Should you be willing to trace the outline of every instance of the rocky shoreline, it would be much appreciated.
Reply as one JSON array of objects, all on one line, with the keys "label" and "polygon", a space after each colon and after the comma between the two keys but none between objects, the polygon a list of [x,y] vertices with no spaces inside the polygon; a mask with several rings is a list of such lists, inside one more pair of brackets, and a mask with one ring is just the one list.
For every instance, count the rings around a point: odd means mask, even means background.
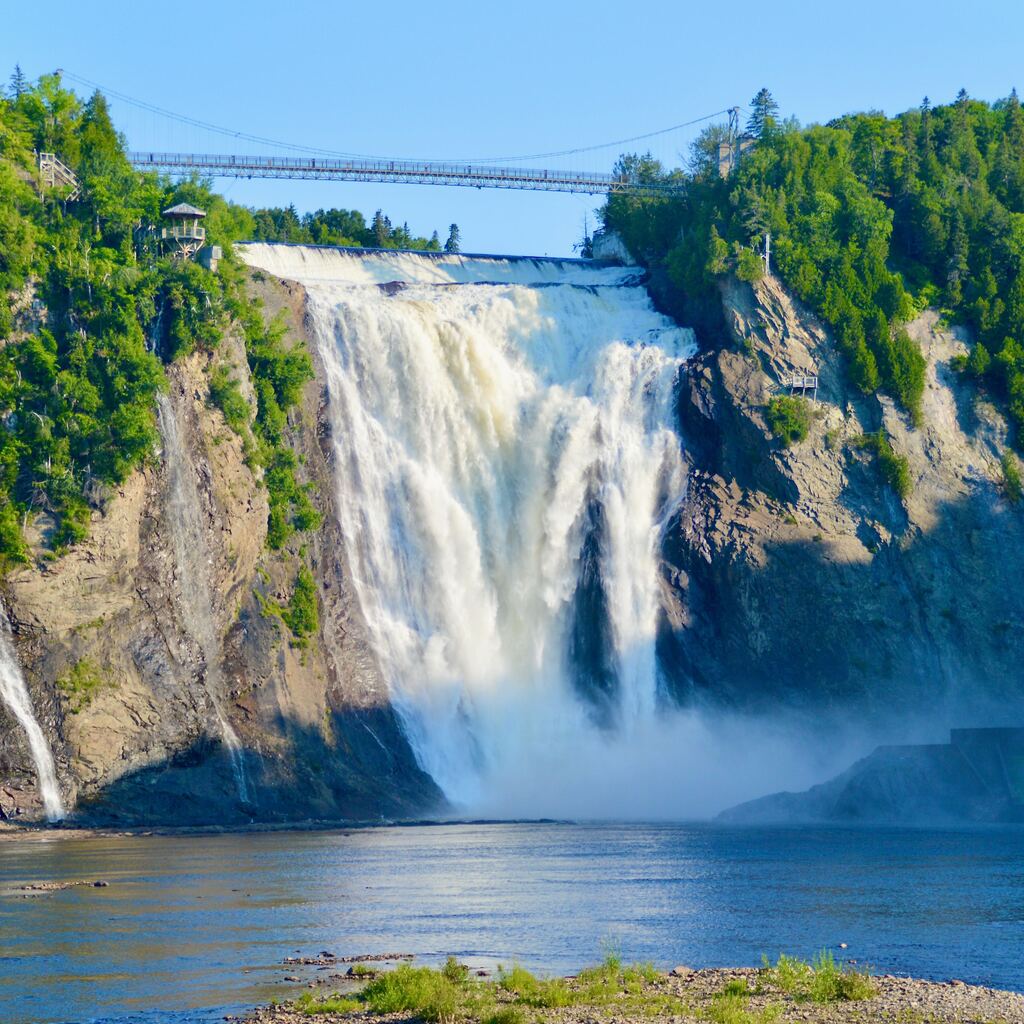
[{"label": "rocky shoreline", "polygon": [[[721,1024],[769,1024],[773,1022],[809,1022],[813,1024],[846,1024],[889,1021],[893,1024],[1017,1024],[1024,1021],[1024,995],[968,984],[959,980],[937,982],[886,975],[871,978],[873,993],[868,998],[842,999],[821,1003],[787,992],[767,970],[750,968],[715,968],[695,970],[679,966],[668,973],[653,974],[637,989],[623,984],[620,998],[552,1007],[531,1006],[522,1014],[512,994],[498,991],[497,1012],[477,1019],[508,1024],[518,1020],[548,1024],[630,1024],[659,1019],[681,1024],[712,1021]],[[376,1013],[349,1007],[344,1011],[311,1010],[318,1004],[302,1000],[283,1005],[259,1007],[239,1020],[245,1024],[294,1024],[311,1019],[352,1024],[382,1024],[425,1019],[415,1012]],[[353,983],[339,995],[352,997],[359,989]],[[578,983],[574,977],[565,980],[570,989]]]}]

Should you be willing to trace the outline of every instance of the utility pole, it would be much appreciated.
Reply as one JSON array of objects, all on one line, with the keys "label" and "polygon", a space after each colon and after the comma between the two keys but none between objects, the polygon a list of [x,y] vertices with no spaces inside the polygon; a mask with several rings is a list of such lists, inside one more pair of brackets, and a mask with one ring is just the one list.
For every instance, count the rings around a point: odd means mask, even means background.
[{"label": "utility pole", "polygon": [[765,242],[763,258],[766,276],[770,276],[770,247],[771,237],[770,232],[766,232],[765,237]]}]

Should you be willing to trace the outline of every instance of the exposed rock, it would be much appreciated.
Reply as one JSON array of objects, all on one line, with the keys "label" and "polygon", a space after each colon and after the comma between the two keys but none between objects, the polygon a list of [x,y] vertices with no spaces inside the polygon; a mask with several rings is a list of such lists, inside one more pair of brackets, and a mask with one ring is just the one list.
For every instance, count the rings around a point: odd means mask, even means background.
[{"label": "exposed rock", "polygon": [[[439,805],[439,792],[414,762],[363,634],[332,512],[333,488],[322,384],[312,382],[288,429],[325,516],[325,527],[307,543],[321,598],[321,631],[304,650],[293,648],[281,619],[264,615],[254,591],[288,597],[297,571],[302,537],[279,555],[266,551],[267,503],[259,472],[247,466],[241,440],[207,402],[209,363],[226,363],[251,402],[253,394],[242,339],[229,333],[211,358],[197,353],[168,367],[171,400],[193,469],[206,530],[206,564],[191,567],[207,574],[223,656],[220,668],[230,694],[222,711],[241,740],[256,790],[256,807],[240,805],[208,691],[201,647],[186,629],[180,575],[166,521],[167,478],[162,462],[152,464],[106,496],[93,516],[90,538],[52,562],[38,549],[35,563],[8,576],[6,601],[37,715],[52,743],[64,798],[84,821],[238,822],[251,820],[365,819],[415,814]],[[0,817],[16,820],[40,814],[31,762],[21,736],[0,707]],[[303,331],[304,292],[262,276],[252,283],[272,314],[283,310],[296,337]],[[86,666],[101,683],[85,696],[66,693],[61,684],[76,666]]]},{"label": "exposed rock", "polygon": [[[723,288],[723,306],[730,331],[728,342],[695,358],[679,385],[679,412],[692,465],[690,488],[665,541],[659,654],[663,670],[678,700],[750,708],[834,709],[840,717],[850,710],[903,728],[922,710],[949,725],[968,712],[972,724],[1012,723],[1020,700],[1018,667],[1024,657],[1024,605],[1007,599],[1024,569],[1024,515],[1003,497],[999,457],[1005,445],[1006,425],[950,368],[951,357],[966,350],[961,336],[942,328],[929,311],[909,325],[929,361],[922,424],[916,429],[886,396],[861,396],[847,384],[838,348],[823,325],[789,296],[774,278],[750,286],[735,281]],[[786,449],[770,436],[764,406],[793,373],[819,376],[809,438]],[[887,486],[872,458],[852,442],[883,425],[910,466],[914,489],[905,503]]]},{"label": "exposed rock", "polygon": [[882,746],[835,778],[801,793],[778,793],[739,805],[720,815],[721,820],[746,823],[831,821],[836,822],[936,823],[1024,821],[1024,729],[952,730],[950,744]]}]

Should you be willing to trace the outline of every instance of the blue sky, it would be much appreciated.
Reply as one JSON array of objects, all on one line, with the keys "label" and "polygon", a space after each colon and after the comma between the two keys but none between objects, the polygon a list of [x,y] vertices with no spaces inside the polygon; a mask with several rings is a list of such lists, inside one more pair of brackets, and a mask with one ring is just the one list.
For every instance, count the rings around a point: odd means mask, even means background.
[{"label": "blue sky", "polygon": [[[365,2],[153,2],[27,3],[8,0],[0,6],[0,74],[18,62],[31,78],[58,67],[150,103],[240,131],[310,146],[392,157],[490,157],[558,150],[637,135],[747,102],[762,84],[771,88],[784,112],[811,123],[851,110],[877,108],[893,113],[919,103],[923,96],[948,102],[962,85],[973,96],[992,100],[1024,87],[1024,2],[827,2],[601,2]],[[589,197],[423,186],[254,181],[218,183],[233,200],[254,204],[354,207],[370,214],[379,207],[421,234],[459,222],[464,249],[489,252],[568,254],[596,204]],[[114,114],[134,145],[227,152],[241,145],[114,102]],[[652,140],[654,154],[675,163],[695,129]],[[552,161],[555,166],[609,170],[613,151]]]}]

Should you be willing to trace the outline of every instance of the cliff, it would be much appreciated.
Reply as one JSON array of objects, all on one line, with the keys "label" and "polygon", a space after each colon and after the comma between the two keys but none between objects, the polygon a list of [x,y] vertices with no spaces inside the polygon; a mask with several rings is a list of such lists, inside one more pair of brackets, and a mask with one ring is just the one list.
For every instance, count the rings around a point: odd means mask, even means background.
[{"label": "cliff", "polygon": [[[908,326],[928,360],[922,424],[916,429],[886,396],[864,396],[847,385],[835,343],[821,323],[789,297],[777,280],[768,278],[752,286],[733,281],[721,293],[730,336],[692,362],[679,391],[679,412],[692,462],[690,489],[666,541],[664,567],[666,599],[660,641],[663,668],[680,700],[756,709],[803,708],[820,716],[831,709],[841,723],[885,725],[904,735],[927,722],[947,727],[966,714],[976,725],[1012,721],[1020,701],[1019,668],[1024,651],[1021,604],[1015,597],[1022,567],[1024,514],[1005,496],[999,458],[1007,445],[1007,425],[992,406],[975,398],[949,364],[965,347],[962,336],[942,326],[934,312],[925,312]],[[786,448],[773,438],[764,417],[766,404],[793,372],[818,374],[819,386],[808,439]],[[859,438],[882,427],[909,464],[912,489],[905,502],[890,488]]]},{"label": "cliff", "polygon": [[[329,440],[320,383],[311,383],[287,430],[325,520],[304,553],[299,538],[279,554],[266,549],[267,502],[259,471],[247,466],[241,441],[207,400],[210,365],[225,363],[251,397],[252,387],[241,338],[229,333],[212,356],[196,354],[169,366],[169,404],[198,498],[203,542],[183,566],[174,545],[167,452],[102,500],[88,540],[52,561],[40,546],[32,565],[7,576],[6,603],[36,712],[50,738],[66,802],[86,821],[208,823],[315,818],[375,819],[421,812],[439,801],[435,786],[417,769],[366,645],[334,524]],[[9,817],[38,811],[33,768],[23,736],[0,707],[0,812]],[[279,618],[266,610],[268,603],[286,604],[303,553],[313,567],[320,607],[319,631],[301,648]],[[189,577],[205,579],[221,663],[208,666],[187,602],[197,600],[186,584]],[[303,332],[303,296],[263,277],[250,283],[271,314],[283,310],[296,337]],[[240,801],[217,721],[219,711],[239,738],[254,799]]]},{"label": "cliff", "polygon": [[[999,459],[1006,446],[1006,425],[991,405],[973,400],[949,366],[964,341],[928,311],[909,326],[929,360],[922,424],[915,429],[885,397],[865,397],[849,388],[833,339],[773,278],[751,285],[733,281],[721,290],[729,337],[705,343],[678,383],[678,409],[689,473],[687,493],[667,532],[663,552],[659,666],[668,691],[682,705],[814,715],[814,729],[866,727],[873,732],[914,735],[967,716],[978,725],[1012,720],[1022,648],[1020,603],[1013,598],[1023,567],[1024,515],[1004,496]],[[211,368],[226,362],[251,398],[252,387],[241,338],[229,333],[212,356],[197,354],[171,364],[168,402],[195,484],[204,539],[183,557],[174,542],[167,457],[158,457],[97,504],[89,540],[52,560],[41,543],[48,522],[37,519],[34,563],[7,576],[5,600],[35,708],[53,747],[63,794],[82,820],[186,823],[413,816],[441,806],[440,791],[415,763],[367,640],[339,533],[323,366],[288,423],[288,437],[323,517],[323,527],[273,554],[266,548],[267,502],[259,471],[248,467],[242,443],[207,399]],[[819,385],[809,437],[787,449],[772,437],[765,418],[765,405],[793,372],[818,374]],[[0,707],[0,815],[36,815],[35,775],[24,739]],[[312,566],[321,614],[316,634],[299,647],[273,608],[285,605],[301,563]],[[282,310],[296,338],[306,332],[304,290],[256,271],[248,283],[270,315]],[[909,463],[913,487],[904,501],[887,485],[860,437],[884,427]],[[211,666],[195,631],[188,578],[208,580],[210,616],[219,654]],[[220,713],[239,738],[254,799],[241,801],[217,721]]]}]

